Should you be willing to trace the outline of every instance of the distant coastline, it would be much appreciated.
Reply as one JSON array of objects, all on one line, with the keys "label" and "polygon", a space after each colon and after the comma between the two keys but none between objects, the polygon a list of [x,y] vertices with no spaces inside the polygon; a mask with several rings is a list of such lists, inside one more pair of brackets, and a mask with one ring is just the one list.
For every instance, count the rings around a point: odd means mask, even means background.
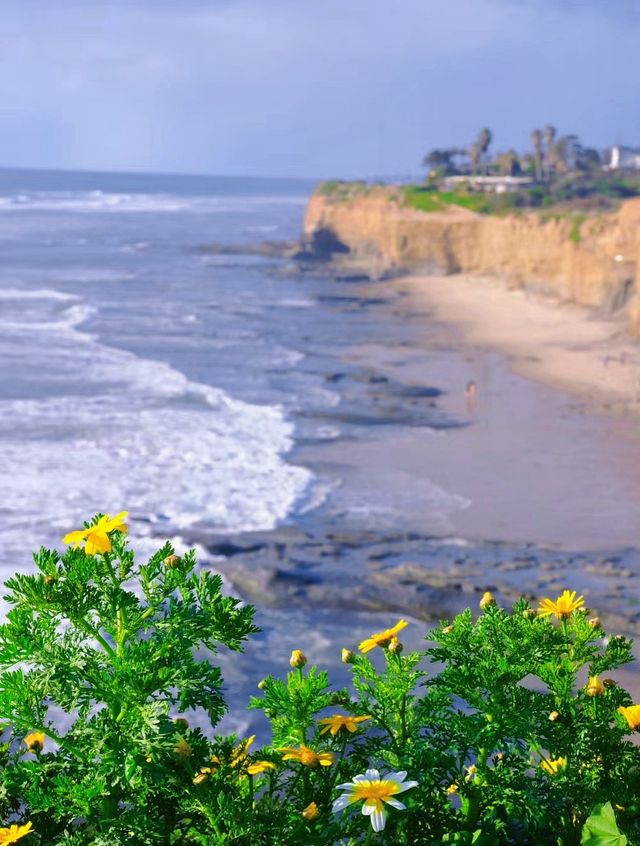
[{"label": "distant coastline", "polygon": [[569,211],[555,214],[536,210],[502,215],[478,213],[454,203],[433,211],[421,211],[407,203],[403,187],[338,183],[340,190],[318,189],[310,199],[305,220],[303,241],[308,254],[346,268],[364,270],[374,277],[410,276],[409,289],[441,319],[459,325],[471,341],[507,353],[525,375],[586,397],[600,410],[628,413],[640,413],[640,246],[640,198],[623,201],[617,210],[580,216]]}]

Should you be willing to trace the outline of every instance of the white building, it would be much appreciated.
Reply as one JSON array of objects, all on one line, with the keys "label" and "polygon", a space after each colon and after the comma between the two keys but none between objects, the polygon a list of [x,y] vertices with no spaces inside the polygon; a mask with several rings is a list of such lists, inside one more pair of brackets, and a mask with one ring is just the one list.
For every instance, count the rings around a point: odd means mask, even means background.
[{"label": "white building", "polygon": [[487,193],[503,193],[516,191],[521,188],[530,187],[535,185],[535,180],[529,177],[501,176],[462,175],[445,177],[442,181],[442,187],[446,190],[454,190],[458,188],[464,187],[474,191],[481,191]]},{"label": "white building", "polygon": [[640,170],[640,149],[619,145],[614,145],[609,152],[609,162],[604,168],[610,170]]}]

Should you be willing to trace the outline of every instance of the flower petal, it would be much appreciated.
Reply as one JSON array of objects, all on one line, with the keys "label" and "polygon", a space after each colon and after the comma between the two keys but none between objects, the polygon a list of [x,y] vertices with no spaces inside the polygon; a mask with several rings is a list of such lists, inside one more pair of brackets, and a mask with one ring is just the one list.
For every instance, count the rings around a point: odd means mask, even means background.
[{"label": "flower petal", "polygon": [[400,783],[404,781],[407,775],[407,771],[400,771],[396,772],[391,772],[384,775],[382,777],[383,780],[392,780]]},{"label": "flower petal", "polygon": [[93,555],[97,553],[103,553],[111,551],[112,548],[110,540],[106,533],[92,530],[88,533],[85,546],[85,550],[88,555]]},{"label": "flower petal", "polygon": [[376,781],[380,781],[380,772],[376,769],[366,769],[364,776],[365,780]]},{"label": "flower petal", "polygon": [[73,544],[77,545],[81,543],[86,537],[90,530],[77,530],[66,534],[62,539],[63,543],[68,544]]},{"label": "flower petal", "polygon": [[399,810],[406,810],[406,806],[398,800],[391,798],[385,800],[386,803]]},{"label": "flower petal", "polygon": [[384,809],[380,811],[376,809],[371,815],[370,819],[371,819],[372,828],[376,833],[381,831],[385,828],[387,813]]},{"label": "flower petal", "polygon": [[354,788],[354,783],[352,782],[348,782],[350,783],[345,783],[338,785],[337,785],[335,789],[342,790],[346,790],[352,792],[353,792]]},{"label": "flower petal", "polygon": [[342,795],[336,799],[333,803],[332,807],[332,811],[335,813],[339,812],[350,805],[351,803],[350,797],[347,795]]},{"label": "flower petal", "polygon": [[398,792],[403,792],[418,785],[418,782],[414,780],[415,781],[410,781],[404,782],[399,785]]}]

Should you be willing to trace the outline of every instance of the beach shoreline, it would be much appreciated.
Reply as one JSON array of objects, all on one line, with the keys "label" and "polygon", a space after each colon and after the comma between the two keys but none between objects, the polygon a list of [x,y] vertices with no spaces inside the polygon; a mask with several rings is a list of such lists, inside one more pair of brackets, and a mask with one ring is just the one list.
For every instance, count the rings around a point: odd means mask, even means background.
[{"label": "beach shoreline", "polygon": [[527,378],[579,397],[592,412],[621,416],[640,415],[640,346],[629,337],[622,322],[615,317],[522,288],[508,288],[500,278],[461,273],[445,276],[408,274],[393,282],[398,290],[413,299],[418,309],[428,309],[435,319],[459,329],[464,343],[486,350],[492,350],[506,356],[515,372]]}]

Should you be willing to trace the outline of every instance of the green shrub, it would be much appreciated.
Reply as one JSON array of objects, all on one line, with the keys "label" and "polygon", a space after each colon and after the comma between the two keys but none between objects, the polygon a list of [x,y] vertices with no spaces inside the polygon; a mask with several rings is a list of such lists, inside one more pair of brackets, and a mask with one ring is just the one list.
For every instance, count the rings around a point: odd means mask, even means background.
[{"label": "green shrub", "polygon": [[351,689],[332,690],[329,677],[294,649],[286,678],[264,678],[249,706],[262,711],[271,727],[272,743],[254,752],[254,738],[209,737],[180,715],[198,707],[214,727],[224,709],[220,673],[208,658],[220,643],[237,650],[253,631],[253,609],[220,594],[220,578],[196,570],[193,553],[179,559],[168,544],[141,566],[126,545],[124,515],[99,517],[65,539],[78,546],[62,555],[42,548],[36,557],[37,575],[15,575],[7,584],[10,612],[0,630],[0,717],[6,734],[0,752],[0,808],[7,827],[0,830],[0,843],[94,846],[129,844],[204,846],[356,846],[375,842],[387,846],[579,846],[640,845],[640,750],[628,737],[640,727],[640,707],[606,674],[630,661],[632,643],[621,637],[609,637],[574,592],[541,601],[537,610],[521,599],[508,611],[485,593],[476,618],[469,610],[429,631],[424,651],[405,653],[401,639],[407,620],[342,650],[353,675]]}]

